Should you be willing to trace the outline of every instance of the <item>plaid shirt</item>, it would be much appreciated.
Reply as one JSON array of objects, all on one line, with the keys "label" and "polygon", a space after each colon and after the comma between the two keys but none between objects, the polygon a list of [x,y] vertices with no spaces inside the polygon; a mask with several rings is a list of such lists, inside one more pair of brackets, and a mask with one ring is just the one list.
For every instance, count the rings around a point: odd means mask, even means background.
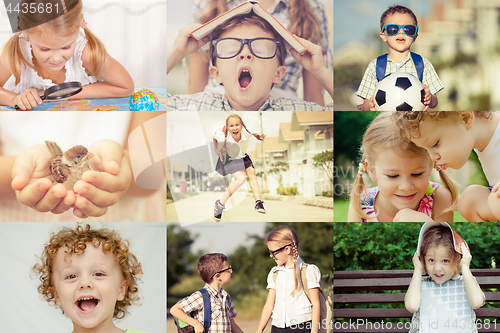
[{"label": "plaid shirt", "polygon": [[[172,96],[167,93],[167,110],[171,111],[175,110],[180,111],[235,111],[231,106],[225,96],[215,93],[210,93],[202,92],[191,95],[178,95]],[[262,106],[257,111],[333,111],[333,103],[323,107],[315,103],[284,98],[274,99],[269,96]]]},{"label": "plaid shirt", "polygon": [[[357,92],[357,96],[358,96],[364,99],[368,99],[374,96],[376,87],[378,83],[376,76],[376,65],[377,59],[374,59],[368,66],[365,72],[364,76]],[[444,87],[439,78],[434,68],[429,60],[423,57],[422,56],[424,64],[423,83],[429,87],[431,94],[435,94],[443,89]],[[386,75],[391,73],[400,72],[406,72],[418,77],[417,71],[413,63],[410,52],[407,57],[399,66],[391,58],[387,57]]]},{"label": "plaid shirt", "polygon": [[[210,333],[231,333],[231,320],[238,315],[233,304],[230,296],[226,291],[222,289],[220,294],[212,287],[207,283],[203,288],[207,290],[210,296],[211,308],[211,325],[208,331]],[[201,292],[197,291],[178,302],[183,311],[188,314],[192,313],[194,319],[203,324],[203,299]]]},{"label": "plaid shirt", "polygon": [[[324,10],[324,5],[317,0],[309,0],[309,4],[314,12],[322,34],[319,44],[323,50],[323,54],[326,58],[326,64],[327,68],[332,69],[333,57],[332,51],[328,41],[329,33],[328,28],[328,24]],[[300,77],[302,77],[303,67],[288,53],[285,60],[286,72],[282,80],[273,87],[276,88],[296,93]],[[269,12],[285,27],[290,30],[289,5],[290,0],[281,0],[276,4],[269,8]],[[206,10],[210,2],[209,0],[195,0],[193,5],[191,23],[202,23],[197,20],[203,12]],[[247,0],[227,0],[228,9],[234,8]],[[209,85],[213,87],[218,87],[219,85],[210,75]]]}]

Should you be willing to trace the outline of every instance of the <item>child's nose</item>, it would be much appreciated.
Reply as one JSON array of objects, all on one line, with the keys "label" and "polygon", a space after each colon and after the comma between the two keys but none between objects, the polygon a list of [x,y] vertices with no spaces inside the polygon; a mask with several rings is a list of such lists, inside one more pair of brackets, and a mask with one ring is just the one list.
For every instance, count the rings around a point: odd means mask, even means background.
[{"label": "child's nose", "polygon": [[247,59],[249,60],[253,58],[253,54],[252,54],[248,45],[244,45],[238,57],[241,60]]},{"label": "child's nose", "polygon": [[92,283],[91,282],[90,278],[83,276],[82,276],[80,280],[79,290],[80,289],[88,288],[92,289],[93,287]]},{"label": "child's nose", "polygon": [[406,178],[403,178],[400,184],[400,189],[405,190],[411,189],[413,187],[413,183],[410,179]]}]

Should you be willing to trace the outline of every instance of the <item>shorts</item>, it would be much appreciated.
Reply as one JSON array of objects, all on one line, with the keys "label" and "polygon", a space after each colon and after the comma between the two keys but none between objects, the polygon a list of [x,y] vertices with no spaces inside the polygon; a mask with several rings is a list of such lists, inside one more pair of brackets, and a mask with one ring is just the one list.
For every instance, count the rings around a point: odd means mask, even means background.
[{"label": "shorts", "polygon": [[279,328],[273,325],[271,329],[271,333],[310,333],[312,321],[309,321],[301,323],[292,326],[283,328]]},{"label": "shorts", "polygon": [[242,158],[234,160],[230,160],[229,162],[224,165],[218,157],[217,163],[215,169],[217,172],[223,176],[230,175],[228,174],[233,174],[238,171],[242,171],[245,172],[245,171],[248,167],[252,167],[254,166],[248,154],[244,154],[246,155]]}]

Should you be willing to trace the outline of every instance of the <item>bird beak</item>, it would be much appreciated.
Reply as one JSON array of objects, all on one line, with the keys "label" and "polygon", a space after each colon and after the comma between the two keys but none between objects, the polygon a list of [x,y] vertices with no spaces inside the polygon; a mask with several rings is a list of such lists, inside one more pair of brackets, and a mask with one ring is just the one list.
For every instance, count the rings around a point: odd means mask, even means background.
[{"label": "bird beak", "polygon": [[86,160],[91,158],[95,155],[93,154],[89,154],[85,156],[84,157],[82,160]]}]

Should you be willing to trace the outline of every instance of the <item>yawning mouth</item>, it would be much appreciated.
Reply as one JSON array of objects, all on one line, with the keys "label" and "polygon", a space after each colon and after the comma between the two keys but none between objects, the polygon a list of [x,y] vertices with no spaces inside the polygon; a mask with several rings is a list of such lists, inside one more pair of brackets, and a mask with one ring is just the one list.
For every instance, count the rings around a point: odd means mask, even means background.
[{"label": "yawning mouth", "polygon": [[241,68],[240,71],[238,79],[239,85],[240,90],[243,91],[247,90],[252,81],[252,76],[249,68]]},{"label": "yawning mouth", "polygon": [[100,301],[98,299],[91,297],[83,297],[79,299],[78,299],[76,303],[75,303],[78,308],[83,312],[85,313],[90,312],[96,308]]}]

